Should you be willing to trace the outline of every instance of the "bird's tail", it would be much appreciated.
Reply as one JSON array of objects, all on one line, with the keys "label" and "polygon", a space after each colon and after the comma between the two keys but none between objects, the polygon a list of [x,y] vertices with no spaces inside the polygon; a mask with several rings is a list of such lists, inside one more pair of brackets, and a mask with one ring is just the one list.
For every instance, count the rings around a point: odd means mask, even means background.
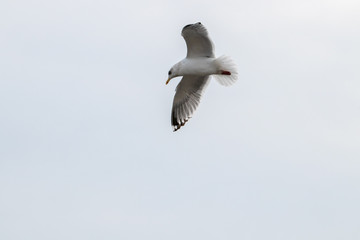
[{"label": "bird's tail", "polygon": [[217,66],[218,72],[218,74],[212,75],[221,85],[225,86],[229,86],[235,83],[238,78],[238,74],[236,65],[233,60],[230,57],[223,55],[217,58],[216,58],[215,62]]}]

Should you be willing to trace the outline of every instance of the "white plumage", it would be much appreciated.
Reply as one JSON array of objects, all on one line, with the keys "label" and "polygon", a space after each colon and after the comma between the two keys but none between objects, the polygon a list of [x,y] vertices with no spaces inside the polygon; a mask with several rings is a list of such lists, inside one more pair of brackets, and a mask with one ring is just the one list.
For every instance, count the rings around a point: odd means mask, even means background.
[{"label": "white plumage", "polygon": [[232,84],[236,81],[238,76],[236,67],[232,59],[226,56],[215,58],[213,44],[208,35],[206,28],[199,22],[198,23],[186,25],[182,31],[182,36],[184,37],[187,47],[187,54],[186,58],[174,65],[168,73],[169,77],[166,83],[167,84],[173,77],[184,76],[176,88],[176,93],[174,98],[171,118],[171,122],[175,132],[182,127],[190,118],[196,109],[200,102],[201,96],[212,75],[221,85],[228,86]]}]

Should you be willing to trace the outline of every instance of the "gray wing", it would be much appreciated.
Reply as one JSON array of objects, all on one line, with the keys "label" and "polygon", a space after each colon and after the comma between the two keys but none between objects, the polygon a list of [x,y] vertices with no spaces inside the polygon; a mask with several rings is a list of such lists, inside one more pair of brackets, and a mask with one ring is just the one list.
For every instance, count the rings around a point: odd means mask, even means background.
[{"label": "gray wing", "polygon": [[171,123],[174,128],[174,132],[181,128],[189,120],[196,109],[200,102],[201,95],[206,86],[209,81],[209,76],[184,76],[176,88],[176,93],[174,97],[172,112],[171,117]]},{"label": "gray wing", "polygon": [[213,44],[208,35],[208,33],[205,27],[199,22],[198,23],[186,25],[183,29],[182,32],[182,36],[184,37],[187,47],[187,57],[189,58],[200,57],[214,57],[213,48]]}]

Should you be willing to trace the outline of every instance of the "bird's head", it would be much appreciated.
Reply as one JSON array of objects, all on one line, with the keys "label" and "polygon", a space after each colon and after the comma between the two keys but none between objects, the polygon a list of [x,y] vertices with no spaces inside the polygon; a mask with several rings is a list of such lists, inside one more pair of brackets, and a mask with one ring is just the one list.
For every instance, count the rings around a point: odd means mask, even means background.
[{"label": "bird's head", "polygon": [[178,71],[179,73],[179,66],[180,68],[179,64],[176,64],[169,70],[168,75],[168,80],[166,82],[167,85],[171,79],[179,76]]}]

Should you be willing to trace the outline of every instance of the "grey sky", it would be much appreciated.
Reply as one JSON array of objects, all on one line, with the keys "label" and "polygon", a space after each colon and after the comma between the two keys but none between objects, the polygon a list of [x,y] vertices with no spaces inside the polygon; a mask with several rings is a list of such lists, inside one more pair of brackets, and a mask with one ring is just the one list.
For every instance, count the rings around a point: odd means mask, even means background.
[{"label": "grey sky", "polygon": [[[360,71],[360,1],[284,1],[176,1],[30,1],[4,0],[0,5],[0,240],[41,239],[152,239],[156,240],[241,239],[308,239],[360,239]],[[170,113],[175,86],[180,79],[174,79],[166,87],[165,82],[169,68],[186,55],[185,43],[180,34],[182,26],[200,20],[207,28],[214,43],[217,55],[227,54],[233,57],[239,66],[240,79],[234,86],[227,88],[211,82],[194,117],[179,132],[173,133],[170,124]]]}]

